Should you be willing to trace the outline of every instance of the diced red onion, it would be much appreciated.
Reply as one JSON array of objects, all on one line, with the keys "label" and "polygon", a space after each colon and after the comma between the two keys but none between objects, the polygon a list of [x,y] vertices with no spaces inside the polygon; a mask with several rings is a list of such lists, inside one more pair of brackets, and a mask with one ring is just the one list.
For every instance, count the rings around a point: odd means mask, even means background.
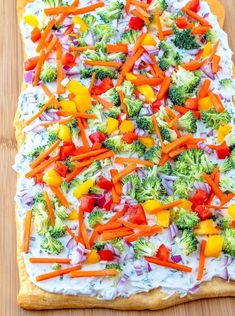
[{"label": "diced red onion", "polygon": [[155,46],[145,45],[143,46],[145,50],[149,53],[153,55],[158,55],[158,50]]},{"label": "diced red onion", "polygon": [[123,274],[121,278],[119,280],[117,284],[117,293],[118,293],[120,294],[124,289],[127,282],[129,278],[130,277],[126,274]]},{"label": "diced red onion", "polygon": [[163,187],[168,195],[173,195],[173,191],[172,186],[170,186],[167,180],[162,178],[161,181],[161,183]]},{"label": "diced red onion", "polygon": [[71,255],[71,264],[73,264],[74,265],[79,263],[85,260],[87,258],[84,256],[85,250],[85,248],[83,244],[79,243],[78,243],[76,247],[74,247]]},{"label": "diced red onion", "polygon": [[150,263],[146,261],[146,264],[147,272],[151,272],[152,270]]},{"label": "diced red onion", "polygon": [[33,196],[28,190],[24,190],[22,191],[21,192],[21,193],[17,195],[20,199],[23,204],[28,206],[32,206],[34,197]]},{"label": "diced red onion", "polygon": [[137,174],[139,178],[142,178],[146,176],[145,172],[143,168],[138,168],[137,170]]},{"label": "diced red onion", "polygon": [[212,68],[211,63],[207,63],[207,64],[201,67],[201,69],[204,73],[204,74],[210,78],[210,79],[214,80],[215,77],[212,71]]},{"label": "diced red onion", "polygon": [[143,269],[141,265],[140,261],[136,260],[138,261],[134,261],[133,265],[137,276],[143,275]]},{"label": "diced red onion", "polygon": [[138,204],[136,200],[128,196],[124,196],[121,200],[121,203],[125,204],[134,205]]},{"label": "diced red onion", "polygon": [[144,53],[141,58],[141,60],[147,64],[148,64],[152,65],[153,63],[152,59],[150,58],[149,54],[145,53]]},{"label": "diced red onion", "polygon": [[172,261],[176,263],[178,263],[182,261],[182,259],[181,255],[173,255],[175,256],[171,256]]},{"label": "diced red onion", "polygon": [[150,106],[145,106],[147,107],[142,107],[139,113],[140,116],[147,116],[145,115],[149,116],[153,114],[152,110]]},{"label": "diced red onion", "polygon": [[67,243],[66,246],[66,248],[70,249],[74,248],[76,244],[75,240],[71,237]]},{"label": "diced red onion", "polygon": [[207,133],[206,132],[202,132],[201,134],[200,132],[200,137],[205,138],[207,137]]},{"label": "diced red onion", "polygon": [[142,136],[146,135],[146,133],[143,129],[137,128],[136,127],[135,132],[138,136]]},{"label": "diced red onion", "polygon": [[175,223],[172,223],[169,227],[172,240],[173,239],[177,236],[179,231],[178,228]]},{"label": "diced red onion", "polygon": [[187,53],[190,55],[197,55],[199,51],[198,49],[190,49],[192,50],[187,50]]},{"label": "diced red onion", "polygon": [[175,176],[168,175],[161,173],[159,173],[159,176],[164,179],[166,180],[170,180],[174,181],[179,177]]},{"label": "diced red onion", "polygon": [[222,271],[217,274],[217,276],[223,279],[228,281],[229,279],[229,275],[227,267],[225,267]]},{"label": "diced red onion", "polygon": [[72,23],[72,17],[66,17],[63,22],[63,26],[70,26]]},{"label": "diced red onion", "polygon": [[194,294],[197,293],[200,287],[200,285],[198,284],[196,285],[188,291],[190,294]]},{"label": "diced red onion", "polygon": [[26,83],[32,83],[34,76],[34,71],[32,70],[33,71],[28,71],[24,73],[24,79]]},{"label": "diced red onion", "polygon": [[176,67],[170,66],[166,71],[165,73],[168,78],[173,72],[175,68]]},{"label": "diced red onion", "polygon": [[209,16],[209,12],[203,14],[203,18],[207,18]]},{"label": "diced red onion", "polygon": [[160,49],[158,53],[158,57],[159,59],[162,58],[163,54],[164,54],[164,50],[162,49]]},{"label": "diced red onion", "polygon": [[132,185],[130,181],[129,181],[124,184],[122,190],[123,188],[123,194],[126,195],[130,194],[130,193],[132,189]]},{"label": "diced red onion", "polygon": [[233,262],[233,260],[231,256],[226,255],[225,265],[228,266]]},{"label": "diced red onion", "polygon": [[209,194],[211,190],[211,188],[209,184],[203,182],[197,181],[195,181],[194,184],[194,188],[197,190],[203,190]]},{"label": "diced red onion", "polygon": [[213,149],[212,149],[204,142],[199,142],[198,144],[199,148],[203,150],[205,152],[210,155],[211,154],[213,153]]}]

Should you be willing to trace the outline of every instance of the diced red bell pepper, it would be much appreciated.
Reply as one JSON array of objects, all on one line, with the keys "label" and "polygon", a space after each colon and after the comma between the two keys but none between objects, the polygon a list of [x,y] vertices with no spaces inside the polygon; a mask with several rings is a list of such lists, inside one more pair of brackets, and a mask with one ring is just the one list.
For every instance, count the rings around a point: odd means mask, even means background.
[{"label": "diced red bell pepper", "polygon": [[35,27],[31,32],[31,39],[34,43],[38,41],[39,39],[40,41],[41,36],[41,32],[39,28]]},{"label": "diced red bell pepper", "polygon": [[62,58],[62,64],[66,66],[69,66],[70,67],[74,65],[75,61],[75,59],[73,55],[69,53],[66,53]]},{"label": "diced red bell pepper", "polygon": [[223,159],[229,156],[230,154],[230,149],[226,142],[223,142],[222,144],[216,147],[216,150],[217,156],[219,159]]},{"label": "diced red bell pepper", "polygon": [[102,94],[108,90],[112,88],[113,88],[113,83],[111,79],[112,78],[107,77],[103,79],[101,83],[93,88],[93,92],[95,95],[99,95]]},{"label": "diced red bell pepper", "polygon": [[90,195],[91,196],[83,196],[81,199],[80,203],[80,207],[81,211],[91,213],[95,205],[95,201],[94,196]]},{"label": "diced red bell pepper", "polygon": [[188,109],[197,111],[198,109],[198,98],[188,98],[185,102],[185,106],[184,104],[185,108],[187,108]]},{"label": "diced red bell pepper", "polygon": [[36,180],[36,183],[39,184],[44,183],[43,178],[43,174],[39,173],[35,176]]},{"label": "diced red bell pepper", "polygon": [[235,221],[234,219],[231,223],[231,227],[235,228]]},{"label": "diced red bell pepper", "polygon": [[105,190],[110,191],[112,190],[112,182],[104,177],[104,176],[101,175],[101,177],[100,175],[96,181],[97,186]]},{"label": "diced red bell pepper", "polygon": [[169,260],[170,252],[167,247],[163,244],[161,244],[158,249],[157,254],[157,258],[164,261],[168,261]]},{"label": "diced red bell pepper", "polygon": [[192,0],[188,2],[185,7],[189,9],[194,12],[198,12],[200,9],[200,0]]},{"label": "diced red bell pepper", "polygon": [[146,217],[143,207],[139,204],[138,205],[134,205],[129,207],[128,212],[129,221],[132,223],[141,225],[143,224],[147,224]]},{"label": "diced red bell pepper", "polygon": [[105,136],[102,132],[98,131],[93,133],[89,136],[90,141],[94,144],[95,143],[100,143],[104,141],[105,140]]},{"label": "diced red bell pepper", "polygon": [[100,257],[101,260],[109,261],[113,261],[114,259],[113,252],[111,250],[107,250],[103,249],[105,250],[99,250],[98,253]]},{"label": "diced red bell pepper", "polygon": [[176,23],[177,27],[182,28],[180,29],[184,29],[187,28],[188,22],[187,18],[185,17],[179,17],[176,19]]},{"label": "diced red bell pepper", "polygon": [[197,213],[198,216],[202,221],[208,219],[212,217],[212,212],[204,205],[198,205],[193,208],[193,209],[195,213]]},{"label": "diced red bell pepper", "polygon": [[66,166],[63,162],[59,161],[56,161],[55,165],[56,164],[55,170],[63,177],[67,177],[66,176],[68,170],[68,166]]},{"label": "diced red bell pepper", "polygon": [[201,189],[198,189],[190,200],[193,204],[197,205],[201,205],[205,203],[208,198],[208,193],[205,191]]},{"label": "diced red bell pepper", "polygon": [[135,30],[140,30],[142,29],[144,25],[143,20],[138,17],[131,17],[129,21],[129,28]]},{"label": "diced red bell pepper", "polygon": [[160,100],[156,100],[152,103],[151,107],[154,113],[158,112],[160,108],[161,104],[161,101]]},{"label": "diced red bell pepper", "polygon": [[68,156],[72,155],[75,150],[76,149],[74,144],[71,142],[64,142],[64,144],[60,149],[60,158],[61,160],[65,160]]},{"label": "diced red bell pepper", "polygon": [[132,132],[127,132],[122,138],[124,142],[128,143],[126,144],[130,144],[132,143],[136,140],[138,139],[138,135],[136,133]]},{"label": "diced red bell pepper", "polygon": [[25,71],[29,71],[35,69],[36,66],[39,58],[38,56],[30,58],[24,62],[24,67]]},{"label": "diced red bell pepper", "polygon": [[151,4],[153,0],[147,0],[147,4]]},{"label": "diced red bell pepper", "polygon": [[112,202],[112,197],[108,194],[104,194],[102,195],[93,195],[95,200],[95,206],[99,206],[97,207],[102,208],[108,211],[110,211],[113,201]]}]

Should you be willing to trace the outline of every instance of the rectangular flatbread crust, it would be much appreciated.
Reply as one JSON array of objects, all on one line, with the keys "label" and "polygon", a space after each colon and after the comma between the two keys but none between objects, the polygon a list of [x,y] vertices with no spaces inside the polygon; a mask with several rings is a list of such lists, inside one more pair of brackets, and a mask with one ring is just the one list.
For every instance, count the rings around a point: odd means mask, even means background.
[{"label": "rectangular flatbread crust", "polygon": [[[176,293],[165,300],[166,294],[159,289],[154,289],[145,293],[139,293],[126,298],[117,298],[113,300],[101,300],[94,297],[77,295],[68,295],[48,293],[32,283],[26,271],[23,258],[20,249],[20,224],[16,221],[17,231],[17,258],[20,282],[20,288],[17,300],[19,306],[25,309],[30,310],[60,309],[71,308],[106,308],[120,310],[157,310],[183,303],[204,298],[235,296],[235,281],[226,282],[219,278],[215,278],[208,282],[202,283],[197,293],[188,295],[182,298]],[[216,0],[206,0],[211,8],[212,13],[216,15],[220,26],[223,27],[225,15],[223,5]],[[16,113],[14,124],[16,131],[16,138],[19,149],[24,140],[24,137],[21,124]],[[24,12],[25,6],[31,0],[17,0],[17,9],[18,21],[20,22]],[[25,88],[23,84],[22,92]]]}]

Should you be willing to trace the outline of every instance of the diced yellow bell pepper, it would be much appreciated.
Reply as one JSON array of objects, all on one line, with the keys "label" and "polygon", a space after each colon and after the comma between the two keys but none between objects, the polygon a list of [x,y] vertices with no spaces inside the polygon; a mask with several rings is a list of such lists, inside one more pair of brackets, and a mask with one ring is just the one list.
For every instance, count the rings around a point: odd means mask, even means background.
[{"label": "diced yellow bell pepper", "polygon": [[54,186],[60,186],[63,181],[60,175],[53,169],[50,170],[44,174],[43,179],[44,182],[49,185]]},{"label": "diced yellow bell pepper", "polygon": [[145,201],[142,205],[145,211],[150,214],[157,208],[160,206],[161,206],[161,202],[158,200],[149,200]]},{"label": "diced yellow bell pepper", "polygon": [[113,133],[114,131],[118,129],[119,121],[111,117],[108,117],[106,122],[107,132],[109,135]]},{"label": "diced yellow bell pepper", "polygon": [[92,103],[91,98],[89,94],[78,94],[80,95],[76,95],[73,99],[73,100],[75,103],[78,111],[83,112],[83,113],[88,110],[91,109],[92,105]]},{"label": "diced yellow bell pepper", "polygon": [[90,95],[88,90],[84,85],[77,81],[78,80],[72,79],[74,80],[69,81],[66,86],[70,93],[71,93],[75,95],[82,94],[86,94]]},{"label": "diced yellow bell pepper", "polygon": [[139,140],[145,147],[150,148],[154,146],[155,142],[153,137],[149,136],[142,136],[144,137],[139,137]]},{"label": "diced yellow bell pepper", "polygon": [[192,202],[191,202],[188,200],[183,200],[183,201],[179,206],[179,207],[185,209],[183,210],[190,211],[191,210]]},{"label": "diced yellow bell pepper", "polygon": [[130,81],[133,80],[137,79],[137,76],[136,76],[131,73],[126,73],[126,80]]},{"label": "diced yellow bell pepper", "polygon": [[146,35],[144,38],[142,42],[142,45],[150,46],[154,46],[156,45],[156,41],[155,40],[151,35],[147,34]]},{"label": "diced yellow bell pepper", "polygon": [[97,254],[97,250],[93,249],[93,251],[92,249],[90,253],[89,253],[85,262],[87,264],[95,264],[99,262],[100,261],[100,257],[98,253]]},{"label": "diced yellow bell pepper", "polygon": [[73,101],[67,100],[61,100],[60,103],[61,109],[65,111],[71,112],[75,112],[77,111],[76,106],[76,105]]},{"label": "diced yellow bell pepper", "polygon": [[199,223],[195,229],[194,230],[194,234],[197,235],[214,235],[219,234],[220,230],[217,228],[213,226],[213,220],[206,220],[199,222]]},{"label": "diced yellow bell pepper", "polygon": [[207,42],[207,43],[204,47],[203,49],[202,56],[204,58],[210,55],[212,51],[212,46],[211,42]]},{"label": "diced yellow bell pepper", "polygon": [[70,212],[68,219],[70,220],[74,220],[78,219],[78,211],[74,209]]},{"label": "diced yellow bell pepper", "polygon": [[220,235],[213,235],[215,236],[210,236],[207,241],[204,254],[205,254],[205,257],[218,257],[221,253],[223,246],[224,241],[224,237]]},{"label": "diced yellow bell pepper", "polygon": [[75,197],[79,199],[84,195],[88,194],[89,191],[92,186],[94,186],[95,181],[91,178],[87,180],[77,186],[73,193]]},{"label": "diced yellow bell pepper", "polygon": [[148,102],[152,102],[156,100],[156,96],[154,92],[154,91],[150,85],[145,84],[143,85],[137,86],[137,90],[143,95],[144,95],[146,101]]},{"label": "diced yellow bell pepper", "polygon": [[70,141],[71,139],[71,133],[70,129],[67,125],[61,124],[59,125],[58,138],[64,141]]},{"label": "diced yellow bell pepper", "polygon": [[221,124],[218,130],[217,142],[218,144],[222,142],[223,142],[224,138],[232,131],[232,126],[228,124],[227,125],[223,125],[223,127]]},{"label": "diced yellow bell pepper", "polygon": [[130,120],[125,120],[120,124],[119,129],[121,133],[133,132],[135,128],[135,127],[134,123]]},{"label": "diced yellow bell pepper", "polygon": [[78,16],[74,16],[72,19],[73,23],[76,24],[80,25],[80,30],[81,32],[85,32],[88,28],[87,24],[84,22],[82,18]]},{"label": "diced yellow bell pepper", "polygon": [[198,107],[200,111],[205,111],[210,109],[214,106],[213,105],[211,101],[210,97],[205,97],[200,99],[199,99],[198,103]]},{"label": "diced yellow bell pepper", "polygon": [[228,213],[234,220],[235,218],[235,204],[231,204],[228,208]]},{"label": "diced yellow bell pepper", "polygon": [[39,22],[38,21],[37,17],[33,15],[28,15],[24,16],[24,22],[29,25],[33,27],[38,27]]},{"label": "diced yellow bell pepper", "polygon": [[168,227],[170,223],[170,211],[168,210],[165,210],[157,212],[156,217],[157,215],[157,224],[160,226],[164,227]]}]

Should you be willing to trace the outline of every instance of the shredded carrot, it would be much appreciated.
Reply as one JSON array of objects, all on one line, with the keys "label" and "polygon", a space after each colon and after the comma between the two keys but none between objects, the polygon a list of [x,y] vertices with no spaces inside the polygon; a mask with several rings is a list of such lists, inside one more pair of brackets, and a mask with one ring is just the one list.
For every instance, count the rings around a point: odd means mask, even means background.
[{"label": "shredded carrot", "polygon": [[159,166],[163,166],[169,159],[169,155],[167,154],[162,154],[161,158],[159,162]]},{"label": "shredded carrot", "polygon": [[155,15],[156,25],[157,27],[159,40],[162,41],[164,40],[164,35],[162,29],[161,21],[160,18],[160,14],[158,9],[155,10]]},{"label": "shredded carrot", "polygon": [[105,100],[99,96],[93,96],[96,101],[101,104],[107,109],[109,109],[113,107],[113,103],[109,102]]},{"label": "shredded carrot", "polygon": [[115,187],[113,185],[111,191],[112,195],[112,199],[113,203],[118,204],[120,203],[120,197],[116,191]]},{"label": "shredded carrot", "polygon": [[69,50],[71,51],[82,52],[88,50],[95,50],[95,46],[83,46],[79,47],[70,47]]},{"label": "shredded carrot", "polygon": [[140,8],[137,8],[133,10],[132,13],[133,15],[139,18],[144,21],[145,24],[148,25],[150,24],[150,22],[149,18],[145,16],[141,10],[140,12]]},{"label": "shredded carrot", "polygon": [[130,8],[130,0],[126,0],[125,9],[126,14],[129,14]]},{"label": "shredded carrot", "polygon": [[83,145],[89,147],[89,142],[84,128],[81,122],[81,120],[82,119],[78,118],[78,126],[80,130],[80,134],[82,139]]},{"label": "shredded carrot", "polygon": [[184,114],[188,112],[189,111],[191,111],[196,119],[200,119],[200,111],[192,110],[189,109],[182,106],[175,105],[174,107],[174,111],[175,110],[180,113]]},{"label": "shredded carrot", "polygon": [[205,19],[193,11],[185,7],[181,9],[183,10],[182,11],[186,13],[189,17],[199,22],[201,25],[206,26],[210,26],[210,23]]},{"label": "shredded carrot", "polygon": [[128,52],[128,48],[127,44],[122,43],[119,43],[115,44],[107,44],[106,49],[107,49],[107,53],[114,53],[121,52],[127,54]]},{"label": "shredded carrot", "polygon": [[47,192],[45,190],[45,199],[49,215],[51,224],[53,226],[55,225],[55,221],[54,212],[49,196]]},{"label": "shredded carrot", "polygon": [[109,232],[110,231],[103,232],[101,236],[101,240],[105,241],[108,240],[117,239],[115,238],[123,237],[127,236],[132,235],[133,231],[131,230],[125,230],[125,231]]},{"label": "shredded carrot", "polygon": [[66,198],[59,187],[51,186],[49,186],[51,190],[56,196],[62,205],[66,207],[67,209],[69,206],[69,204]]},{"label": "shredded carrot", "polygon": [[165,75],[164,74],[160,69],[157,63],[155,56],[154,56],[150,54],[149,55],[150,59],[151,58],[153,64],[152,66],[155,72],[155,75],[161,78],[162,79],[164,79]]},{"label": "shredded carrot", "polygon": [[97,73],[93,72],[92,75],[89,86],[88,90],[91,94],[94,85],[96,74]]},{"label": "shredded carrot", "polygon": [[110,222],[112,223],[107,223],[103,225],[100,225],[96,226],[94,230],[99,233],[101,233],[108,230],[111,230],[122,227],[122,224],[117,222]]},{"label": "shredded carrot", "polygon": [[120,100],[122,109],[124,113],[128,116],[128,112],[127,107],[124,101],[124,94],[122,90],[117,90]]},{"label": "shredded carrot", "polygon": [[215,75],[217,73],[219,69],[219,65],[221,58],[220,56],[215,54],[212,59],[212,71]]},{"label": "shredded carrot", "polygon": [[152,162],[140,159],[135,158],[121,157],[115,157],[114,162],[118,164],[126,164],[130,163],[139,164],[146,166],[152,166],[155,164]]},{"label": "shredded carrot", "polygon": [[88,5],[88,6],[77,9],[74,13],[76,15],[80,14],[84,14],[95,10],[98,8],[100,8],[104,6],[104,2],[101,1],[94,4],[90,5]]},{"label": "shredded carrot", "polygon": [[199,90],[198,95],[198,99],[200,99],[208,96],[210,86],[211,82],[209,79],[206,79],[203,83]]},{"label": "shredded carrot", "polygon": [[162,32],[164,37],[167,36],[173,35],[173,29],[166,29],[168,30],[163,30]]},{"label": "shredded carrot", "polygon": [[58,154],[57,156],[52,157],[47,160],[46,160],[33,169],[27,173],[25,175],[26,178],[31,178],[35,176],[37,174],[44,170],[49,166],[60,158]]},{"label": "shredded carrot", "polygon": [[57,88],[56,90],[57,94],[63,94],[65,92],[65,88],[61,83],[64,78],[64,75],[62,61],[62,46],[59,42],[57,45],[56,61],[57,59]]},{"label": "shredded carrot", "polygon": [[41,126],[48,127],[55,124],[67,124],[76,116],[74,115],[73,115],[69,117],[68,118],[54,121],[49,121],[41,124]]},{"label": "shredded carrot", "polygon": [[91,159],[81,162],[74,166],[77,168],[80,168],[90,165],[93,161],[98,160],[102,160],[108,158],[110,158],[114,156],[114,153],[111,149],[110,151],[108,151],[97,156],[91,158]]},{"label": "shredded carrot", "polygon": [[234,198],[235,194],[233,193],[228,193],[230,194],[226,194],[228,195],[224,197],[226,198],[222,201],[221,202],[221,206],[225,205],[226,204],[232,199]]},{"label": "shredded carrot", "polygon": [[133,234],[124,238],[125,241],[128,242],[133,242],[137,240],[138,238],[143,237],[148,237],[156,234],[157,233],[161,232],[162,230],[162,228],[157,225],[153,225],[155,226],[152,226],[150,231],[140,231]]},{"label": "shredded carrot", "polygon": [[84,245],[86,248],[86,249],[90,249],[91,248],[89,243],[88,236],[86,228],[84,221],[84,214],[81,208],[79,208],[79,235],[78,235],[80,240],[81,237],[82,241],[83,239]]},{"label": "shredded carrot", "polygon": [[[120,196],[122,193],[122,186],[120,181],[117,182],[113,185],[116,193]],[[110,172],[112,180],[114,176],[118,174],[118,170],[116,169],[111,169]]]},{"label": "shredded carrot", "polygon": [[31,228],[32,216],[32,210],[29,210],[26,215],[24,225],[23,242],[22,247],[22,251],[26,253],[27,253],[29,249],[30,237]]},{"label": "shredded carrot", "polygon": [[89,270],[79,271],[71,272],[70,275],[71,278],[82,277],[103,277],[108,276],[106,277],[114,276],[118,274],[118,270],[114,269],[106,269],[102,270]]},{"label": "shredded carrot", "polygon": [[200,61],[196,59],[194,60],[192,60],[187,63],[182,64],[181,66],[186,70],[190,71],[194,71],[200,69],[206,61]]},{"label": "shredded carrot", "polygon": [[30,257],[29,260],[32,263],[54,263],[69,264],[71,260],[72,259],[66,258],[50,258],[34,257]]},{"label": "shredded carrot", "polygon": [[151,78],[143,76],[138,75],[138,78],[136,79],[132,79],[130,80],[133,84],[137,86],[146,84],[149,85],[154,86],[158,86],[161,82],[162,84],[163,79],[162,78],[154,77]]},{"label": "shredded carrot", "polygon": [[191,134],[186,134],[188,135],[184,135],[177,139],[171,143],[166,145],[166,146],[162,148],[163,153],[167,154],[178,147],[183,145],[187,143],[187,142],[193,138],[193,135]]},{"label": "shredded carrot", "polygon": [[206,244],[206,240],[202,240],[201,242],[200,253],[199,265],[198,269],[197,280],[199,281],[201,280],[203,276],[203,272],[205,263],[205,253],[204,255]]},{"label": "shredded carrot", "polygon": [[123,169],[118,174],[114,176],[112,180],[114,184],[121,180],[123,177],[135,171],[137,168],[136,164],[130,164],[129,166]]},{"label": "shredded carrot", "polygon": [[44,92],[48,97],[48,98],[53,97],[53,101],[54,103],[53,105],[57,107],[60,107],[60,105],[59,101],[57,101],[56,97],[55,97],[45,84],[44,85],[42,82],[41,87]]},{"label": "shredded carrot", "polygon": [[37,167],[42,161],[46,158],[59,146],[60,142],[60,140],[58,140],[54,143],[47,149],[38,156],[35,160],[30,163],[30,167],[33,168]]},{"label": "shredded carrot", "polygon": [[125,73],[130,71],[134,65],[136,61],[140,58],[144,51],[144,48],[140,47],[131,57],[127,59],[125,63],[123,64],[122,68],[122,72],[121,74],[125,75]]},{"label": "shredded carrot", "polygon": [[215,205],[207,204],[205,205],[209,208],[216,209],[226,209],[229,207],[224,207],[220,205]]},{"label": "shredded carrot", "polygon": [[216,111],[219,112],[219,113],[224,111],[224,107],[220,98],[219,95],[212,92],[210,92],[208,93],[211,101]]},{"label": "shredded carrot", "polygon": [[206,33],[210,28],[209,26],[195,26],[191,29],[193,30],[191,31],[193,35],[202,35]]},{"label": "shredded carrot", "polygon": [[36,66],[35,71],[33,82],[32,81],[33,86],[36,86],[38,84],[40,75],[42,68],[43,65],[45,61],[46,55],[44,49],[42,49],[39,56],[38,61]]},{"label": "shredded carrot", "polygon": [[[64,20],[69,14],[70,13],[62,13],[58,18],[56,21],[56,25],[61,25]],[[77,7],[79,3],[79,0],[75,0],[71,5],[71,7]]]},{"label": "shredded carrot", "polygon": [[213,180],[212,180],[210,176],[209,176],[205,173],[203,173],[202,176],[205,181],[209,184],[212,190],[215,194],[220,200],[221,201],[223,201],[225,198],[225,196],[218,186],[218,184],[217,186]]},{"label": "shredded carrot", "polygon": [[66,177],[66,182],[69,182],[73,179],[78,175],[79,175],[82,169],[83,168],[77,168],[75,167],[73,171],[69,173]]},{"label": "shredded carrot", "polygon": [[145,9],[147,9],[149,5],[147,3],[143,3],[139,1],[135,0],[130,0],[129,2],[134,5],[137,6],[141,7]]},{"label": "shredded carrot", "polygon": [[120,62],[110,61],[104,61],[90,60],[86,60],[88,59],[84,60],[84,64],[86,65],[95,66],[103,66],[116,68],[120,68],[122,64]]},{"label": "shredded carrot", "polygon": [[160,88],[160,89],[157,95],[157,99],[160,100],[167,94],[171,81],[170,77],[165,77],[162,82]]},{"label": "shredded carrot", "polygon": [[152,119],[152,120],[154,127],[155,130],[157,135],[162,148],[166,147],[165,146],[164,142],[163,141],[159,127],[155,116],[153,114]]},{"label": "shredded carrot", "polygon": [[105,148],[102,149],[94,150],[86,153],[71,157],[71,161],[82,160],[86,158],[88,158],[96,156],[109,150]]},{"label": "shredded carrot", "polygon": [[45,29],[41,36],[41,38],[37,46],[36,51],[39,52],[40,52],[40,51],[44,46],[46,40],[48,36],[56,22],[55,18],[54,20],[53,18],[48,24]]},{"label": "shredded carrot", "polygon": [[148,262],[156,264],[162,266],[167,267],[181,271],[186,272],[191,272],[192,270],[192,268],[187,266],[171,262],[165,261],[155,258],[149,257],[145,257],[145,258]]},{"label": "shredded carrot", "polygon": [[182,202],[182,200],[177,200],[166,204],[164,204],[153,210],[153,213],[156,213],[160,211],[167,210],[173,207],[180,205]]},{"label": "shredded carrot", "polygon": [[181,153],[185,151],[187,149],[185,148],[179,148],[175,150],[174,150],[169,153],[169,157],[172,158],[176,157],[177,156]]},{"label": "shredded carrot", "polygon": [[219,46],[220,42],[220,40],[217,40],[214,45],[212,49],[211,56],[210,54],[209,61],[211,61],[212,60]]},{"label": "shredded carrot", "polygon": [[49,279],[66,274],[67,274],[73,271],[79,270],[82,267],[79,265],[75,265],[77,266],[74,266],[67,268],[59,270],[58,270],[43,274],[37,276],[36,279],[37,282]]},{"label": "shredded carrot", "polygon": [[47,59],[51,52],[54,48],[58,41],[58,39],[54,34],[52,39],[47,47],[46,52],[45,59]]},{"label": "shredded carrot", "polygon": [[48,8],[44,9],[44,13],[48,16],[53,15],[57,15],[63,13],[70,14],[75,12],[76,10],[76,8],[71,6],[60,6],[62,7],[58,7]]},{"label": "shredded carrot", "polygon": [[118,219],[117,222],[128,228],[133,229],[144,231],[151,231],[152,227],[148,225],[140,225],[131,223],[126,221],[122,219]]},{"label": "shredded carrot", "polygon": [[93,231],[91,235],[90,234],[89,243],[91,247],[92,247],[95,241],[99,234],[94,230]]},{"label": "shredded carrot", "polygon": [[78,239],[72,231],[67,225],[65,228],[65,229],[68,233],[75,241],[77,243],[78,243]]}]

